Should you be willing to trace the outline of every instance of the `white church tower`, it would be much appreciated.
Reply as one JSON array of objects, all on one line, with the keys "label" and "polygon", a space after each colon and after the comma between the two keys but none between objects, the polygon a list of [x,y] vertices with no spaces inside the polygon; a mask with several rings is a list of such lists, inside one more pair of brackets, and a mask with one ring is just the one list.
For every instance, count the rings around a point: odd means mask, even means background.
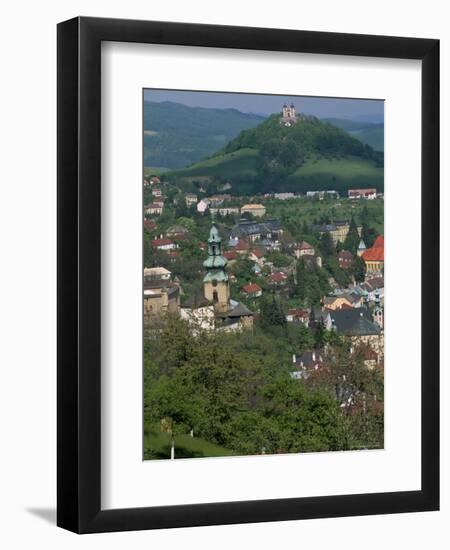
[{"label": "white church tower", "polygon": [[296,123],[297,121],[297,117],[295,107],[293,103],[291,103],[289,107],[289,105],[285,103],[283,106],[282,111],[282,118],[280,122],[284,124],[286,126],[291,126],[291,125]]}]

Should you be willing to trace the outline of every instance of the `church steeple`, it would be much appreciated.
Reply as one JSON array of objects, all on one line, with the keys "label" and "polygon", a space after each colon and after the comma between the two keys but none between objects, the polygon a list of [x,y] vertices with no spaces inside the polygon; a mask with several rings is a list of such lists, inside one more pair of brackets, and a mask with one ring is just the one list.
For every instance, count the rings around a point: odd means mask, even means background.
[{"label": "church steeple", "polygon": [[378,289],[376,289],[375,294],[375,306],[373,314],[374,321],[382,328],[384,327],[384,314],[382,304],[381,306],[380,294]]},{"label": "church steeple", "polygon": [[227,260],[222,254],[222,242],[217,228],[213,222],[210,231],[208,241],[208,257],[203,263],[206,273],[203,279],[204,294],[205,298],[214,304],[216,311],[220,312],[224,312],[228,311],[230,294],[229,287],[229,280],[226,271]]}]

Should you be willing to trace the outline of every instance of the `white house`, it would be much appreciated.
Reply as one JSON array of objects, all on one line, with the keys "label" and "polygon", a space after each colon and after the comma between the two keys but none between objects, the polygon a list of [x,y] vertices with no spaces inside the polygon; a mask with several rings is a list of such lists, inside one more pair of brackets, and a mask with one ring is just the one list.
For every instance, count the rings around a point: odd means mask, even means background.
[{"label": "white house", "polygon": [[210,202],[209,200],[205,198],[206,199],[201,199],[197,204],[197,211],[202,214],[204,214],[209,207]]}]

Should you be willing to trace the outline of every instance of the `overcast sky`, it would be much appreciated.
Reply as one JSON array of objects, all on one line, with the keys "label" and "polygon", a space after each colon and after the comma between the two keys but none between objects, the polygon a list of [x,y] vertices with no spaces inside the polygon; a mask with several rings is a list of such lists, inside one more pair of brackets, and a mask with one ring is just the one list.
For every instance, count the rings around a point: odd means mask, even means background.
[{"label": "overcast sky", "polygon": [[247,113],[255,113],[265,115],[280,112],[284,102],[294,103],[297,111],[323,118],[327,117],[344,118],[374,122],[382,122],[384,114],[384,100],[350,99],[344,99],[317,97],[269,95],[211,92],[199,92],[168,90],[153,90],[147,89],[144,93],[144,99],[157,102],[170,101],[184,104],[190,106],[213,108],[234,108]]}]

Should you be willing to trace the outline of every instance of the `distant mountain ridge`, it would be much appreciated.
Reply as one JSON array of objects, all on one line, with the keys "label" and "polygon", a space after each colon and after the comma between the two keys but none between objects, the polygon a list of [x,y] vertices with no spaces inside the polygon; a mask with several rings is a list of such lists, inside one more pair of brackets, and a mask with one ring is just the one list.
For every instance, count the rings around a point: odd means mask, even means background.
[{"label": "distant mountain ridge", "polygon": [[337,118],[324,118],[323,121],[328,122],[336,126],[349,132],[352,136],[369,145],[374,149],[378,151],[384,151],[384,122],[368,122],[351,119]]},{"label": "distant mountain ridge", "polygon": [[144,101],[143,117],[144,143],[144,166],[161,167],[172,169],[183,168],[209,156],[220,149],[243,130],[254,127],[263,121],[264,117],[258,115],[243,113],[235,109],[216,109],[197,107],[190,107],[182,104],[171,102],[158,102]]}]

